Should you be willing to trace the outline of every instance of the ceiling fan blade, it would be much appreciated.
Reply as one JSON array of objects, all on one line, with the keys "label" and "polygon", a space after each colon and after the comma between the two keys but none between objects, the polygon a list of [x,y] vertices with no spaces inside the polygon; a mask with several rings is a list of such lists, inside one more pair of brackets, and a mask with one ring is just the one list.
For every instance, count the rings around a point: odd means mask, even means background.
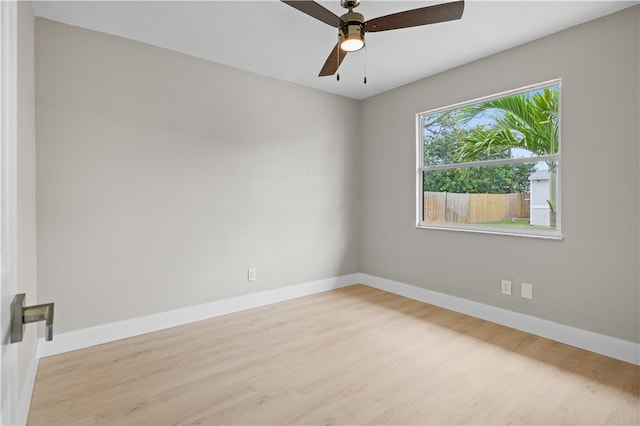
[{"label": "ceiling fan blade", "polygon": [[319,4],[313,1],[300,0],[294,1],[290,1],[280,0],[284,3],[310,16],[336,28],[339,28],[343,23],[342,19],[330,11]]},{"label": "ceiling fan blade", "polygon": [[319,76],[328,76],[332,75],[336,73],[341,63],[347,55],[347,52],[339,48],[339,42],[334,48],[328,57],[319,74]]},{"label": "ceiling fan blade", "polygon": [[410,10],[375,18],[365,22],[364,26],[365,32],[376,32],[424,25],[460,19],[464,9],[464,1],[457,1]]}]

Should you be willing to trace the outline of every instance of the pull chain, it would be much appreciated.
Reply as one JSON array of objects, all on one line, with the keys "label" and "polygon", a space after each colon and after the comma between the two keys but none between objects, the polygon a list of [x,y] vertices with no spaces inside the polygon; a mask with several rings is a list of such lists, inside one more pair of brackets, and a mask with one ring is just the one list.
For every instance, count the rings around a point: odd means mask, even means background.
[{"label": "pull chain", "polygon": [[366,86],[367,82],[367,75],[366,77],[367,71],[367,64],[366,60],[367,56],[367,48],[365,43],[364,50],[364,83]]},{"label": "pull chain", "polygon": [[338,47],[336,50],[337,56],[336,54],[337,69],[336,67],[337,74],[336,72],[337,80],[338,81],[340,81],[339,67],[340,65],[340,49],[339,45],[340,41],[340,36],[338,36]]}]

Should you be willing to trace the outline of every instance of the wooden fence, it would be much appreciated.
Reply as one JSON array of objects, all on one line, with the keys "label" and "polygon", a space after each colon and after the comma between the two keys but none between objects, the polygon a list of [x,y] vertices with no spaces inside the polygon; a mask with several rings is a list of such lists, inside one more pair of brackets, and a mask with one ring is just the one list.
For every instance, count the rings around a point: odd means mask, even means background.
[{"label": "wooden fence", "polygon": [[529,218],[529,193],[493,194],[479,194],[436,192],[424,192],[424,221],[431,222],[483,223],[515,218]]}]

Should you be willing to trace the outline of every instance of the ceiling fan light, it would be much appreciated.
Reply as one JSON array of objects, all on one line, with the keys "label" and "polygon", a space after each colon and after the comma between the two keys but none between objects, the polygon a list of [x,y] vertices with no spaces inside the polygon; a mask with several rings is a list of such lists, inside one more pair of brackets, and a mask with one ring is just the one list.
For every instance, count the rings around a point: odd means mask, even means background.
[{"label": "ceiling fan light", "polygon": [[365,44],[364,40],[364,36],[362,33],[362,28],[359,24],[357,25],[349,25],[342,31],[346,30],[346,34],[341,35],[341,40],[340,47],[343,51],[352,52],[357,51],[363,48]]},{"label": "ceiling fan light", "polygon": [[346,39],[342,42],[341,47],[342,50],[349,52],[353,52],[362,49],[364,46],[364,41],[358,38],[354,38],[352,39]]}]

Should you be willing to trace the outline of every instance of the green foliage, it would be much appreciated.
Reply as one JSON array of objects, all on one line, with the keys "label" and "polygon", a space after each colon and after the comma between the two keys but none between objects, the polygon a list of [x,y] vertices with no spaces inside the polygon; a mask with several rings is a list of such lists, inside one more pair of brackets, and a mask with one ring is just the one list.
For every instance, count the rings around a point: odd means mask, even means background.
[{"label": "green foliage", "polygon": [[[424,117],[424,166],[509,158],[513,149],[522,149],[539,156],[558,154],[558,117],[559,91],[557,85],[536,91],[492,100],[478,104]],[[435,170],[424,173],[424,190],[437,192],[478,193],[497,193],[526,192],[530,189],[528,177],[536,170],[533,162],[507,165]],[[555,161],[547,161],[552,176],[556,168]],[[474,120],[485,124],[472,126]],[[555,200],[555,189],[549,198]]]},{"label": "green foliage", "polygon": [[488,128],[482,127],[476,128],[455,151],[460,161],[474,161],[483,156],[506,152],[513,148],[521,148],[539,156],[555,154],[558,152],[558,136],[559,122],[558,118],[559,92],[557,85],[539,91],[527,93],[496,99],[456,110],[456,118],[462,122],[468,122],[474,118],[483,117],[492,121],[492,125]]},{"label": "green foliage", "polygon": [[[488,193],[499,194],[519,192],[529,192],[529,175],[535,171],[535,166],[531,164],[510,164],[506,165],[479,167],[474,167],[463,169],[449,169],[429,171],[424,173],[424,190],[438,192],[471,193]],[[430,117],[430,121],[425,124],[424,165],[449,164],[459,162],[458,149],[469,137],[483,128],[465,129],[457,126],[453,115],[449,112],[441,114],[436,117]],[[509,151],[492,155],[492,158],[509,158]],[[487,154],[479,154],[480,159],[488,159]]]},{"label": "green foliage", "polygon": [[475,167],[467,169],[451,169],[430,171],[424,173],[424,191],[463,193],[480,193],[503,194],[529,191],[529,175],[533,174],[534,164],[516,164],[485,167]]}]

